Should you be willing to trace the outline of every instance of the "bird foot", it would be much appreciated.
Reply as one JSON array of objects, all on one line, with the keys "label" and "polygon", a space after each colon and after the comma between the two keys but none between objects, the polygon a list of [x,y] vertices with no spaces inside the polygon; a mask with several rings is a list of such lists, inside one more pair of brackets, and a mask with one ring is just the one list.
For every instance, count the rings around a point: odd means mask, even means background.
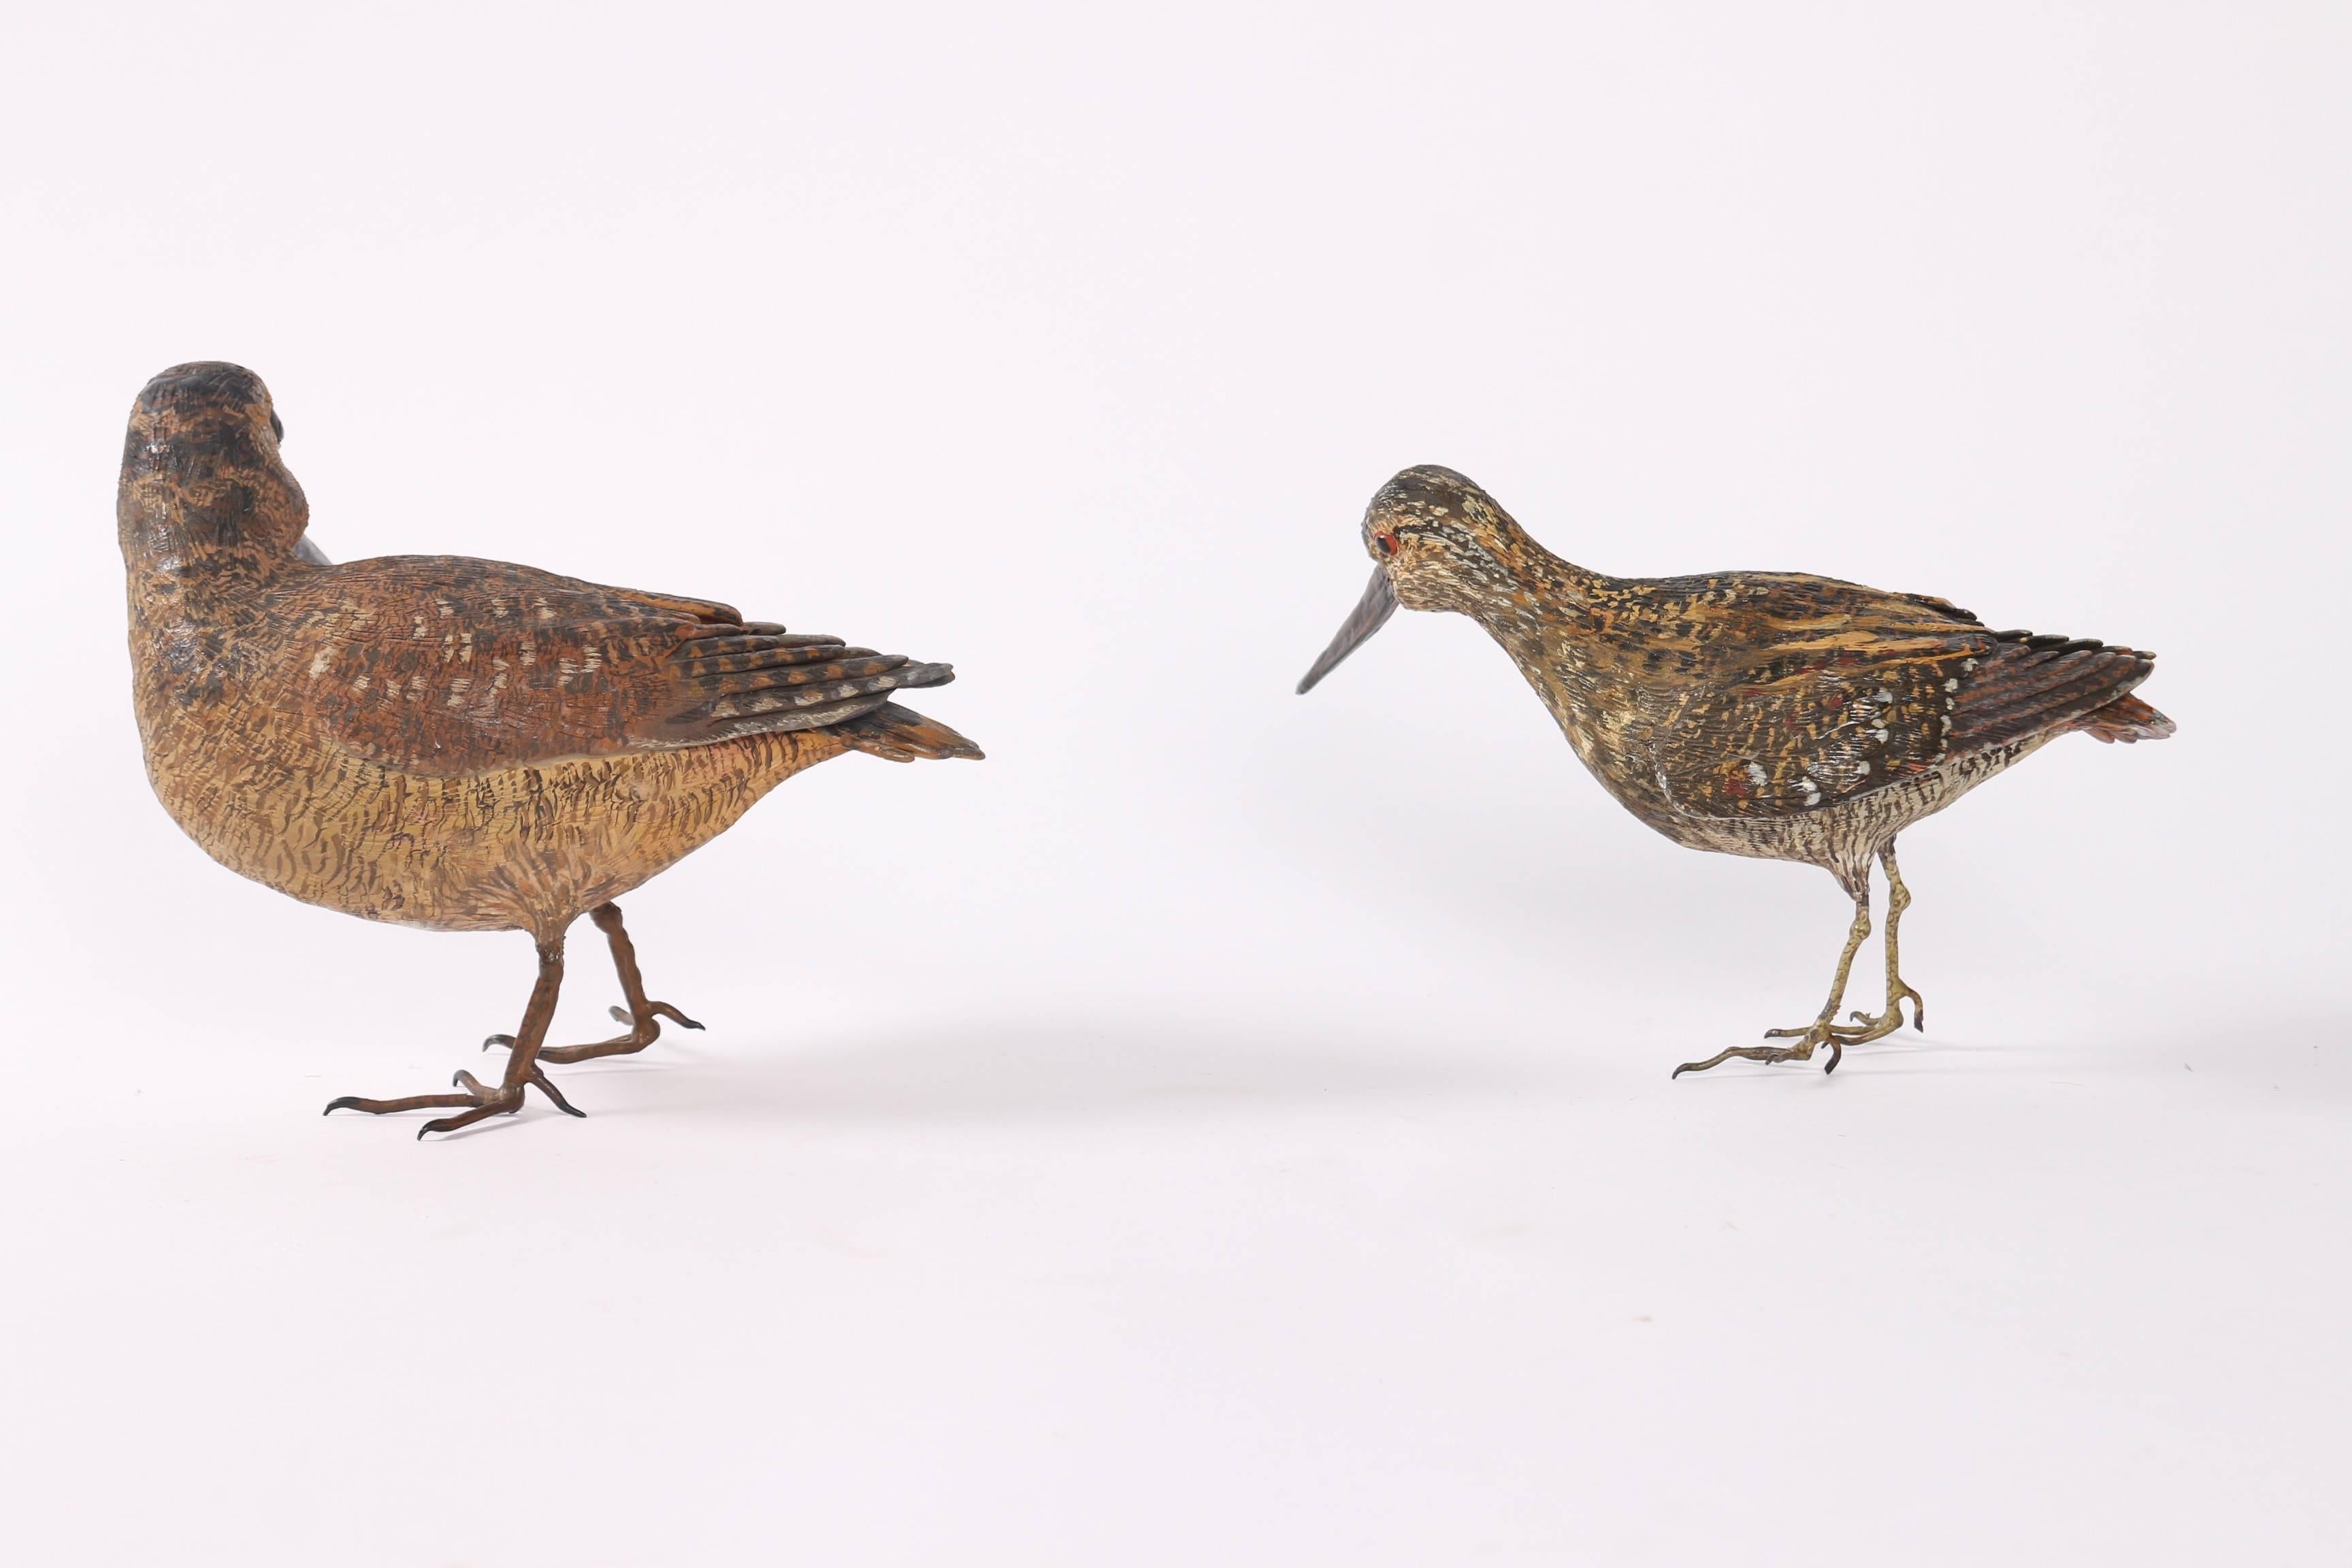
[{"label": "bird foot", "polygon": [[1912,1005],[1912,1028],[1927,1031],[1927,997],[1895,979],[1895,989],[1886,993],[1886,1010],[1874,1016],[1859,1008],[1853,1008],[1853,1025],[1837,1025],[1837,1037],[1851,1047],[1858,1047],[1874,1039],[1885,1039],[1903,1026],[1903,999],[1909,995]]},{"label": "bird foot", "polygon": [[454,1131],[494,1115],[512,1115],[521,1108],[527,1085],[538,1087],[560,1110],[576,1118],[586,1115],[570,1103],[534,1062],[524,1083],[485,1085],[463,1069],[453,1076],[452,1084],[460,1092],[416,1095],[383,1100],[347,1095],[330,1101],[323,1114],[348,1109],[378,1115],[420,1109],[465,1109],[461,1114],[436,1119],[420,1127],[417,1136],[421,1140],[428,1134]]},{"label": "bird foot", "polygon": [[[613,1055],[636,1053],[656,1041],[660,1034],[660,1019],[667,1018],[688,1029],[702,1030],[704,1026],[667,1003],[649,1000],[640,1016],[616,1005],[608,1010],[614,1021],[631,1026],[630,1033],[604,1041],[564,1047],[543,1047],[538,1055],[538,1061],[564,1064]],[[514,1043],[514,1037],[501,1034],[487,1037],[482,1048],[510,1047]]]},{"label": "bird foot", "polygon": [[1738,1058],[1768,1063],[1810,1060],[1817,1047],[1827,1046],[1831,1054],[1823,1072],[1833,1072],[1842,1058],[1843,1042],[1852,1032],[1833,1023],[1826,1014],[1807,1026],[1767,1030],[1766,1038],[1793,1038],[1796,1043],[1790,1046],[1728,1047],[1704,1061],[1685,1063],[1675,1068],[1671,1077],[1677,1078],[1685,1072],[1706,1071],[1728,1059]]}]

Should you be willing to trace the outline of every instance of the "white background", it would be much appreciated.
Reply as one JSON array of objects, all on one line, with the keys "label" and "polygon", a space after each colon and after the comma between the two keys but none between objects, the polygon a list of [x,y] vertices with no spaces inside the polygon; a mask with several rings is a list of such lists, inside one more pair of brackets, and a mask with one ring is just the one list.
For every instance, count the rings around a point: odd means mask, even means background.
[{"label": "white background", "polygon": [[[2351,1553],[2352,1049],[2342,966],[2351,27],[2341,6],[2126,5],[809,9],[54,6],[0,43],[0,500],[5,503],[6,1118],[0,1155],[0,1552],[37,1563],[2341,1563]],[[471,552],[683,594],[960,667],[921,706],[983,743],[985,763],[824,766],[627,903],[652,987],[711,1026],[564,1076],[586,1122],[545,1110],[421,1147],[409,1121],[318,1115],[331,1095],[432,1090],[522,1007],[528,943],[367,926],[236,880],[184,840],[146,792],[129,705],[111,494],[126,408],[154,370],[200,356],[248,363],[269,381],[330,553]],[[1501,655],[1465,620],[1404,615],[1307,700],[1290,689],[1361,586],[1360,508],[1392,469],[1434,460],[1468,471],[1560,553],[1623,574],[1790,567],[1950,596],[1992,621],[2156,647],[2166,745],[2057,744],[1906,839],[1907,961],[1932,1027],[1814,1068],[1667,1070],[1815,1009],[1847,917],[1827,876],[1673,848],[1602,795]],[[599,1037],[616,989],[583,924],[559,1036]]]}]

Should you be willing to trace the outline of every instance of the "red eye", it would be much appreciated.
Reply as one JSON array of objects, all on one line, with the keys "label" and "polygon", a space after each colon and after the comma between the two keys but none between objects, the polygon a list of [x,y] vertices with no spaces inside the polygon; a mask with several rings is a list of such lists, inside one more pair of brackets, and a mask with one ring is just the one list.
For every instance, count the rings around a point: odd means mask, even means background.
[{"label": "red eye", "polygon": [[1393,556],[1396,552],[1396,542],[1393,536],[1388,533],[1376,534],[1376,542],[1383,556]]}]

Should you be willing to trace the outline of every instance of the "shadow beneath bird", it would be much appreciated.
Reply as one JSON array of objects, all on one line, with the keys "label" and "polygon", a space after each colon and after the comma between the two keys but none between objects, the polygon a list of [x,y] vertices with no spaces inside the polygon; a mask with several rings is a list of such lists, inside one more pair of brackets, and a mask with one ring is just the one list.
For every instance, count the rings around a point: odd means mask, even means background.
[{"label": "shadow beneath bird", "polygon": [[1887,1079],[1963,1075],[1979,1079],[2077,1087],[2125,1079],[2164,1083],[2197,1081],[2240,1095],[2291,1094],[2299,1105],[2352,1105],[2352,1016],[2319,1009],[2286,1008],[2272,1013],[2216,1010],[2205,1017],[2190,1007],[2152,1029],[2086,1016],[2005,1030],[1996,1026],[1957,1037],[1903,1034],[1858,1048],[1873,1064],[1873,1077]]},{"label": "shadow beneath bird", "polygon": [[1352,1107],[1520,1095],[1557,1088],[1557,1080],[1517,1065],[1465,1053],[1456,1045],[1348,1039],[1318,1043],[1296,1031],[1120,1021],[1028,1023],[1008,1019],[960,1027],[923,1027],[833,1037],[815,1048],[782,1046],[761,1055],[696,1051],[696,1060],[645,1060],[580,1070],[581,1092],[596,1100],[595,1080],[624,1072],[632,1077],[630,1096],[597,1107],[597,1114],[686,1116],[730,1120],[994,1123],[1212,1119],[1251,1108]]}]

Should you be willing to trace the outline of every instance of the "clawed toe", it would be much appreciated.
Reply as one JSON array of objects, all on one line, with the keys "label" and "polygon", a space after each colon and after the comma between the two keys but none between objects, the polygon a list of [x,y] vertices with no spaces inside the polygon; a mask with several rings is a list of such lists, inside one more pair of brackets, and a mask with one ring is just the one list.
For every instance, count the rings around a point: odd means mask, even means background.
[{"label": "clawed toe", "polygon": [[1913,1005],[1912,1022],[1915,1030],[1924,1032],[1924,1001],[1917,993],[1906,986],[1890,994],[1884,1013],[1873,1016],[1856,1008],[1851,1014],[1852,1025],[1839,1026],[1836,1032],[1849,1044],[1865,1043],[1877,1040],[1898,1031],[1904,1023],[1902,1002],[1907,998]]},{"label": "clawed toe", "polygon": [[416,1134],[420,1142],[430,1134],[456,1131],[495,1114],[511,1114],[520,1110],[522,1097],[520,1091],[495,1091],[459,1115],[436,1119],[422,1125]]},{"label": "clawed toe", "polygon": [[483,1050],[504,1048],[510,1053],[500,1081],[488,1085],[465,1069],[455,1073],[450,1092],[383,1100],[346,1095],[328,1103],[326,1113],[347,1109],[375,1115],[425,1109],[455,1112],[424,1123],[417,1137],[457,1131],[492,1116],[516,1114],[534,1087],[559,1110],[573,1118],[584,1117],[546,1074],[544,1066],[643,1049],[658,1037],[663,1018],[698,1031],[702,1026],[671,1005],[647,999],[618,908],[607,902],[590,911],[595,924],[606,933],[628,1005],[611,1009],[614,1018],[630,1026],[628,1033],[616,1039],[588,1045],[546,1048],[543,1042],[560,994],[563,965],[561,936],[541,942],[540,973],[520,1027],[514,1034],[495,1033],[483,1039]]},{"label": "clawed toe", "polygon": [[572,1105],[542,1070],[534,1065],[529,1080],[542,1091],[549,1100],[558,1110],[573,1118],[585,1119],[586,1113]]},{"label": "clawed toe", "polygon": [[453,1092],[378,1100],[354,1096],[341,1097],[327,1104],[325,1114],[342,1109],[380,1115],[420,1109],[458,1109],[461,1114],[434,1119],[420,1127],[417,1136],[421,1140],[428,1135],[456,1131],[494,1115],[510,1115],[521,1110],[525,1084],[539,1088],[557,1109],[577,1119],[586,1115],[570,1102],[534,1062],[522,1084],[487,1085],[462,1068],[452,1077]]},{"label": "clawed toe", "polygon": [[1679,1078],[1683,1073],[1705,1071],[1733,1058],[1771,1063],[1810,1060],[1817,1047],[1826,1046],[1830,1054],[1822,1070],[1832,1073],[1842,1059],[1843,1040],[1847,1032],[1823,1017],[1806,1026],[1766,1030],[1766,1037],[1795,1039],[1795,1045],[1786,1046],[1727,1047],[1706,1060],[1679,1065],[1669,1077]]},{"label": "clawed toe", "polygon": [[1810,1059],[1816,1047],[1827,1047],[1823,1072],[1833,1072],[1841,1063],[1844,1047],[1878,1040],[1900,1029],[1903,1020],[1902,1002],[1907,998],[1913,1005],[1913,1027],[1924,1032],[1924,998],[1900,977],[1897,931],[1901,916],[1912,899],[1902,883],[1891,840],[1875,849],[1890,887],[1885,942],[1886,999],[1884,1011],[1876,1016],[1853,1009],[1849,1023],[1835,1022],[1856,952],[1870,932],[1867,863],[1838,873],[1854,904],[1854,914],[1827,1000],[1816,1019],[1805,1026],[1768,1029],[1766,1039],[1792,1041],[1790,1045],[1728,1048],[1706,1060],[1681,1064],[1672,1075],[1706,1070],[1734,1058],[1769,1063]]},{"label": "clawed toe", "polygon": [[[1807,1040],[1792,1047],[1727,1047],[1704,1061],[1683,1063],[1669,1077],[1678,1079],[1683,1073],[1706,1071],[1727,1060],[1735,1058],[1768,1063],[1810,1059],[1814,1042]],[[1790,1031],[1775,1031],[1784,1035]]]},{"label": "clawed toe", "polygon": [[[706,1027],[666,1002],[649,1001],[646,1005],[647,1013],[653,1016],[666,1018],[684,1027],[699,1031]],[[615,1005],[608,1009],[609,1016],[616,1022],[634,1026],[636,1021],[626,1008]]]},{"label": "clawed toe", "polygon": [[626,1007],[616,1005],[608,1008],[609,1016],[617,1023],[629,1026],[629,1033],[605,1041],[543,1048],[539,1057],[541,1061],[562,1065],[614,1055],[638,1053],[660,1037],[660,1020],[666,1018],[684,1027],[699,1030],[704,1026],[667,1003],[645,1001],[642,1013],[633,1013]]}]

